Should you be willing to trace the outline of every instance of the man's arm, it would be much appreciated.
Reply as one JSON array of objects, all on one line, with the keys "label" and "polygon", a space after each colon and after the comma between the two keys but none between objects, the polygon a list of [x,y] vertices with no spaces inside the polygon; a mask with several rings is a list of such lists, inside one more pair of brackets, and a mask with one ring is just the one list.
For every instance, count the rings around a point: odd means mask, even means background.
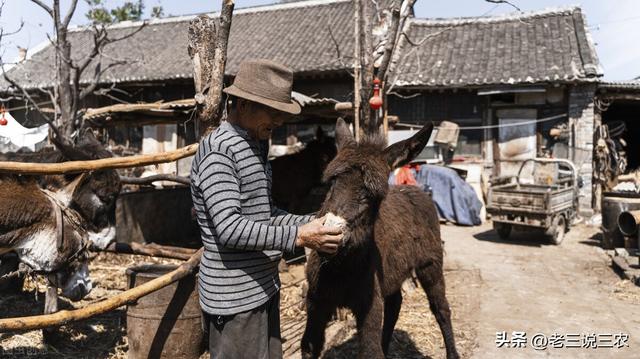
[{"label": "man's arm", "polygon": [[291,214],[281,209],[274,206],[272,208],[270,222],[271,225],[296,225],[306,224],[316,218],[312,215],[297,215]]},{"label": "man's arm", "polygon": [[225,247],[230,248],[248,250],[276,250],[293,252],[298,232],[297,226],[291,225],[269,225],[249,220],[241,214],[240,193],[240,182],[236,172],[233,160],[226,154],[218,152],[211,152],[200,162],[200,170],[196,184],[202,191],[205,206],[213,224],[219,243]]}]

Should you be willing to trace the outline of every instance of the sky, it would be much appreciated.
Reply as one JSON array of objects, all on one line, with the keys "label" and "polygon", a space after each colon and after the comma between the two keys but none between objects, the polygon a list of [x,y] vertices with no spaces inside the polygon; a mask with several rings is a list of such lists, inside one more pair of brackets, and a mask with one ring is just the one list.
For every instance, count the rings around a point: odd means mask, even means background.
[{"label": "sky", "polygon": [[[596,46],[596,50],[604,72],[604,79],[612,81],[629,80],[640,76],[640,12],[640,0],[584,0],[580,3],[564,0],[511,0],[512,3],[523,11],[534,11],[546,8],[579,5],[586,15],[588,26]],[[52,23],[47,13],[29,0],[4,0],[4,6],[0,19],[0,25],[6,33],[17,29],[22,20],[25,25],[17,34],[4,38],[0,46],[0,54],[6,63],[16,58],[18,46],[30,49],[47,40],[47,35],[53,32]],[[426,18],[442,18],[496,15],[518,11],[508,4],[495,4],[482,0],[417,0],[415,8],[417,17]],[[221,0],[146,0],[145,4],[148,11],[154,6],[162,5],[165,15],[182,15],[216,11],[220,9]],[[88,23],[85,14],[88,8],[85,0],[79,0],[78,7],[72,20],[72,25],[82,25]],[[240,8],[270,4],[278,0],[236,0],[236,8]],[[116,6],[125,2],[121,0],[106,0],[108,7]],[[63,12],[68,8],[70,0],[61,0]],[[42,0],[50,4],[52,0]]]}]

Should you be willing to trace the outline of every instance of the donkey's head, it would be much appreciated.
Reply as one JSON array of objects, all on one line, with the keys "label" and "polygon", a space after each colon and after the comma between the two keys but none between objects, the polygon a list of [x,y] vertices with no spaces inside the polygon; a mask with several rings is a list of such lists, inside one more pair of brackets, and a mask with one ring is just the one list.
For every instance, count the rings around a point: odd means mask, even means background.
[{"label": "donkey's head", "polygon": [[[89,276],[88,263],[89,259],[85,241],[89,240],[89,246],[105,249],[115,238],[115,208],[117,197],[121,189],[121,184],[118,173],[114,170],[98,170],[98,171],[65,177],[65,185],[57,190],[58,197],[71,209],[77,212],[87,230],[83,233],[75,233],[69,236],[72,243],[66,243],[65,250],[74,251],[82,247],[81,253],[71,262],[67,263],[49,277],[50,282],[62,290],[63,295],[73,300],[79,300],[92,290],[92,282]],[[78,145],[73,148],[58,146],[66,159],[73,160],[92,160],[113,157],[93,135],[92,131],[86,131],[80,140]]]},{"label": "donkey's head", "polygon": [[[380,136],[365,137],[360,143],[356,142],[344,120],[338,119],[336,126],[336,143],[338,151],[337,155],[329,164],[324,172],[323,181],[330,183],[331,187],[319,214],[331,212],[347,220],[347,230],[344,237],[349,240],[364,240],[370,230],[381,200],[385,197],[388,190],[388,176],[393,169],[408,163],[418,155],[426,145],[433,129],[433,124],[428,124],[410,138],[387,147],[384,138]],[[354,231],[365,231],[358,236]]]},{"label": "donkey's head", "polygon": [[[85,175],[75,175],[67,177],[66,181],[77,182],[70,193],[69,206],[81,215],[90,229],[90,238],[94,245],[103,248],[115,237],[115,206],[118,195],[121,189],[121,184],[118,173],[114,170],[99,170]],[[78,145],[72,148],[61,148],[63,155],[70,160],[92,160],[113,157],[93,135],[92,131],[85,131]]]}]

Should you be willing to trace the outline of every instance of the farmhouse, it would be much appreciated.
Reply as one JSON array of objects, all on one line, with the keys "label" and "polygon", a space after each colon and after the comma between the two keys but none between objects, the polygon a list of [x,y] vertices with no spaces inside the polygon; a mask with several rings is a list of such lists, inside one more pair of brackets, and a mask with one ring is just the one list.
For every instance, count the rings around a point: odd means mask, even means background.
[{"label": "farmhouse", "polygon": [[[596,201],[592,196],[594,98],[602,71],[581,10],[578,6],[502,16],[449,19],[421,19],[412,17],[405,23],[392,66],[392,87],[387,96],[389,115],[398,116],[397,128],[418,126],[428,121],[453,121],[461,126],[455,161],[471,163],[491,175],[512,175],[515,161],[546,154],[573,159],[585,181],[580,200],[582,211],[590,212]],[[336,101],[351,101],[353,93],[352,67],[354,47],[352,19],[353,5],[350,0],[311,0],[235,10],[229,43],[227,73],[232,78],[242,60],[250,58],[268,58],[285,64],[295,71],[295,91],[314,98],[330,98]],[[194,98],[192,63],[187,54],[187,28],[194,15],[152,20],[137,33],[119,42],[107,46],[101,61],[105,73],[97,80],[100,90],[86,100],[85,107],[94,108],[119,103],[170,101]],[[36,89],[50,87],[52,82],[50,75],[54,51],[50,45],[31,51],[28,59],[8,72],[12,78],[46,102],[46,98]],[[92,33],[84,27],[71,32],[72,43],[77,52],[74,56],[83,56]],[[190,143],[188,116],[180,116],[172,131],[177,132],[182,145]],[[31,108],[12,112],[13,116],[28,127],[42,122]],[[125,22],[113,26],[110,32],[114,37],[124,36],[137,30],[141,23]],[[133,126],[120,141],[141,145],[143,134],[142,126]],[[290,128],[276,134],[275,143],[284,143]],[[85,77],[80,82],[90,84],[95,78]],[[295,131],[307,129],[299,123]],[[305,123],[315,122],[307,117]],[[9,90],[5,82],[3,91]]]}]

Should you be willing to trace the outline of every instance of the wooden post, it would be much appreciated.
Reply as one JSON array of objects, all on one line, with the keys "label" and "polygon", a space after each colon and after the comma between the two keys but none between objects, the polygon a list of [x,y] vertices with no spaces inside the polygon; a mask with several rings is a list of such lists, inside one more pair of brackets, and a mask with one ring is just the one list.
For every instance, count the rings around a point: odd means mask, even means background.
[{"label": "wooden post", "polygon": [[367,0],[361,2],[361,17],[360,22],[361,30],[360,34],[361,40],[360,62],[362,67],[361,74],[361,91],[360,91],[362,111],[361,112],[363,125],[365,132],[371,134],[377,132],[377,126],[374,125],[375,119],[375,113],[369,106],[369,99],[371,98],[373,90],[374,69],[372,36],[372,28],[371,23],[373,15],[372,4]]},{"label": "wooden post", "polygon": [[355,42],[354,59],[354,133],[356,142],[359,142],[360,134],[360,118],[361,96],[361,81],[360,70],[361,66],[360,53],[360,0],[354,0],[354,38]]},{"label": "wooden post", "polygon": [[388,106],[386,102],[387,98],[387,96],[383,94],[383,95],[385,99],[384,105],[383,124],[383,132],[384,138],[388,140]]},{"label": "wooden post", "polygon": [[[58,307],[59,303],[57,290],[59,289],[48,283],[45,297],[45,301],[44,314],[46,315],[58,312]],[[42,332],[44,341],[48,343],[54,343],[56,338],[58,327],[53,327],[43,328]]]},{"label": "wooden post", "polygon": [[[592,207],[595,213],[601,213],[602,209],[602,197],[603,187],[601,182],[593,179],[597,177],[595,173],[599,167],[593,163],[592,168]],[[595,105],[594,114],[594,121],[593,136],[592,143],[597,147],[596,135],[597,129],[601,126],[602,122],[602,114],[600,109]],[[598,161],[596,160],[591,162]]]}]

